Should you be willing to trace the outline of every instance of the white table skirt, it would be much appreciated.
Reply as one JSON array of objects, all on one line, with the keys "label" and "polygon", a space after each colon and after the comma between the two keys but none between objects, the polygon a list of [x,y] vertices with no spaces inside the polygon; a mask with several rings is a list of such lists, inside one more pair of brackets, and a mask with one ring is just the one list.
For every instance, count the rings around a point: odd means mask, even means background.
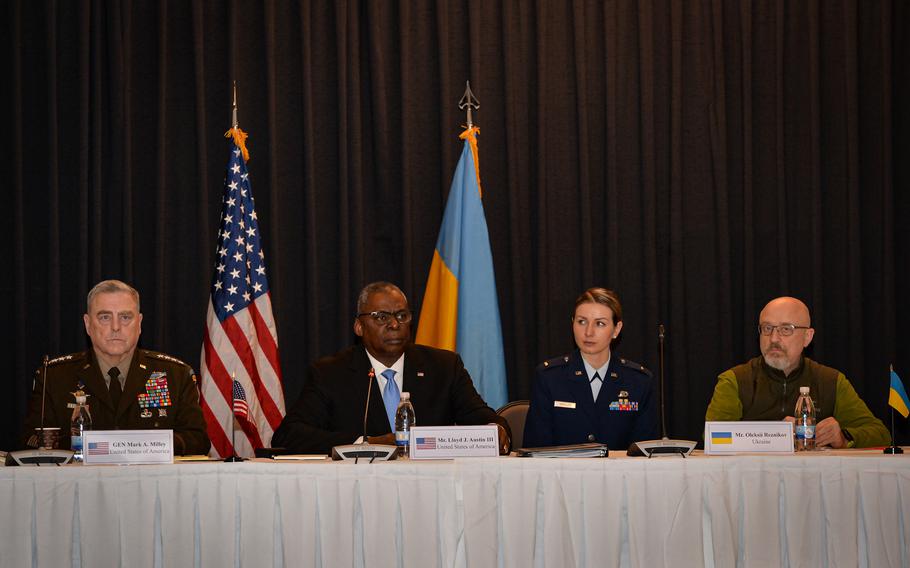
[{"label": "white table skirt", "polygon": [[877,452],[820,452],[789,456],[575,459],[472,459],[437,462],[394,462],[368,465],[331,462],[279,463],[191,463],[162,466],[85,466],[0,468],[0,566],[166,566],[416,566],[518,567],[629,566],[910,566],[910,456],[884,456]]}]

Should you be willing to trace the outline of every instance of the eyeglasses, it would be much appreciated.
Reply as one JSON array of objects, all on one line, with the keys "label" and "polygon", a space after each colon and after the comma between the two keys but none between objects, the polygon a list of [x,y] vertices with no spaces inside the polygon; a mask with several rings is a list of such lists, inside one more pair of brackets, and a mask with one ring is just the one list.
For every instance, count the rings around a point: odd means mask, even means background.
[{"label": "eyeglasses", "polygon": [[772,324],[759,324],[758,329],[761,335],[768,336],[772,335],[775,329],[777,330],[780,336],[787,337],[792,336],[796,329],[811,329],[807,326],[799,326],[792,324],[770,325]]},{"label": "eyeglasses", "polygon": [[358,313],[357,317],[370,316],[378,325],[389,325],[393,317],[400,324],[404,324],[409,323],[412,319],[412,312],[409,310],[400,310],[393,313],[386,311],[374,311],[366,313]]}]

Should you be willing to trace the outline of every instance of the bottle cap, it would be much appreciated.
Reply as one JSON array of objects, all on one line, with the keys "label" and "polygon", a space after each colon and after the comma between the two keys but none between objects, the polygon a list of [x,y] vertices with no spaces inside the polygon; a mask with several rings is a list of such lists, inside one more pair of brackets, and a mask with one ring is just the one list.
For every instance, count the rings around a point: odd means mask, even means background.
[{"label": "bottle cap", "polygon": [[400,396],[400,400],[403,401],[407,401],[410,399],[410,395],[409,392],[402,392]]},{"label": "bottle cap", "polygon": [[800,389],[800,394],[806,395],[809,394],[810,388],[807,386],[801,386]]}]

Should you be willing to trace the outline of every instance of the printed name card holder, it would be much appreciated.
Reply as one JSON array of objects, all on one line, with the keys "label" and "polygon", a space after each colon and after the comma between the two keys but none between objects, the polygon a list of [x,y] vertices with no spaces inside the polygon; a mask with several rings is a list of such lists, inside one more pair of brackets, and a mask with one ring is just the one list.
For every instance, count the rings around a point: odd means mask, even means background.
[{"label": "printed name card holder", "polygon": [[410,436],[410,459],[448,459],[466,457],[495,457],[499,455],[498,425],[494,425],[470,426],[416,426],[411,429]]},{"label": "printed name card holder", "polygon": [[142,464],[171,464],[174,460],[173,430],[85,430],[84,435],[84,463],[89,464],[114,464],[119,465]]},{"label": "printed name card holder", "polygon": [[705,422],[705,454],[716,455],[743,453],[794,453],[793,434],[793,424],[786,421],[756,421],[712,422]]}]

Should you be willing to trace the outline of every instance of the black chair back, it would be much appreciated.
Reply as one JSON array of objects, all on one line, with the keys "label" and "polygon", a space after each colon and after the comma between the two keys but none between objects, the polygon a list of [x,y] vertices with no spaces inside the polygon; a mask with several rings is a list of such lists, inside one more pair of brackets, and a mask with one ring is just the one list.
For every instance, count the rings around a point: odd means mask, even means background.
[{"label": "black chair back", "polygon": [[511,447],[515,450],[522,448],[524,428],[529,407],[529,400],[516,400],[508,403],[497,410],[497,414],[505,418],[508,423],[511,430]]}]

